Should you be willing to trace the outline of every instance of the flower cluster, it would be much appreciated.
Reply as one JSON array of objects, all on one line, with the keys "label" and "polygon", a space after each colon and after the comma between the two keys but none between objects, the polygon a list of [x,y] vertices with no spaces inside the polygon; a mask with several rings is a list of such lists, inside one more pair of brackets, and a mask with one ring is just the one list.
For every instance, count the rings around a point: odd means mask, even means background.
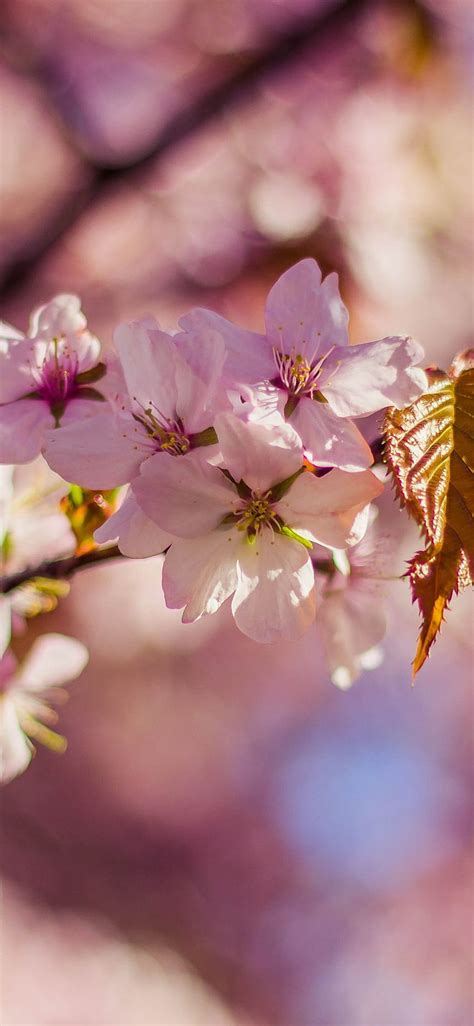
[{"label": "flower cluster", "polygon": [[298,638],[314,620],[319,599],[327,592],[327,577],[318,571],[317,547],[336,554],[359,543],[365,534],[371,504],[384,487],[370,468],[373,453],[353,420],[392,405],[403,408],[426,388],[425,373],[417,366],[423,351],[411,338],[393,337],[358,345],[348,345],[348,315],[340,297],[336,273],[323,279],[315,260],[305,259],[282,275],[270,291],[265,310],[265,334],[258,334],[236,326],[210,310],[194,309],[180,320],[180,331],[170,336],[150,316],[116,328],[113,351],[103,356],[99,342],[89,333],[77,297],[59,296],[34,314],[28,339],[8,327],[1,342],[0,444],[2,462],[25,463],[41,451],[53,471],[85,488],[101,490],[130,485],[120,509],[94,534],[100,544],[116,539],[123,554],[135,558],[166,552],[162,585],[168,607],[182,608],[185,623],[214,612],[229,598],[237,626],[252,639],[263,642]]}]

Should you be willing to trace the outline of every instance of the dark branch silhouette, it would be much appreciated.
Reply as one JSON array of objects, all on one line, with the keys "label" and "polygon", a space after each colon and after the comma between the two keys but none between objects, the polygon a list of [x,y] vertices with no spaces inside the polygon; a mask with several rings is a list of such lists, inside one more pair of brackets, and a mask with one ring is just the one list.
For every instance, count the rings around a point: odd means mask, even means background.
[{"label": "dark branch silhouette", "polygon": [[25,583],[34,583],[34,580],[40,578],[54,580],[60,580],[70,577],[80,570],[94,564],[118,558],[124,558],[117,545],[104,548],[98,548],[86,553],[48,561],[44,561],[33,567],[29,567],[0,579],[0,594],[6,594]]},{"label": "dark branch silhouette", "polygon": [[[31,252],[19,256],[11,265],[5,274],[0,295],[5,299],[28,280],[41,260],[55,247],[84,213],[100,203],[110,188],[120,181],[129,180],[143,173],[174,146],[218,116],[235,102],[244,100],[251,96],[263,77],[301,54],[308,46],[320,48],[328,43],[331,37],[339,33],[370,4],[370,0],[343,0],[323,11],[319,9],[284,35],[276,39],[271,46],[237,69],[231,76],[181,111],[160,133],[154,144],[139,158],[121,166],[105,166],[87,162],[91,175],[89,182],[71,198],[44,230]],[[43,70],[43,81],[48,81],[48,72]]]}]

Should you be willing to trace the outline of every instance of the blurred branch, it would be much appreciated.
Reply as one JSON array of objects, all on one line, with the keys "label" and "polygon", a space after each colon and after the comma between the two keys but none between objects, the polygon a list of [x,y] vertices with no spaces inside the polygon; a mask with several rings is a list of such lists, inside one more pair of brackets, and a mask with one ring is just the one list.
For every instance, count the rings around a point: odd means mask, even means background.
[{"label": "blurred branch", "polygon": [[[119,166],[105,166],[87,162],[91,175],[89,183],[74,195],[43,232],[33,251],[16,259],[7,270],[0,295],[4,299],[28,280],[41,260],[56,246],[78,220],[100,202],[114,184],[129,179],[145,171],[177,144],[226,110],[231,104],[249,97],[265,75],[277,69],[303,52],[309,45],[321,47],[327,44],[332,35],[338,34],[370,4],[372,0],[341,0],[322,11],[319,9],[287,33],[277,38],[267,50],[261,52],[225,80],[186,108],[163,130],[148,151],[133,162]],[[46,69],[38,72],[47,84],[51,73]]]},{"label": "blurred branch", "polygon": [[6,594],[25,583],[34,583],[34,579],[43,578],[54,580],[59,580],[70,577],[80,570],[91,565],[118,558],[124,558],[117,545],[102,549],[96,549],[78,556],[72,556],[50,561],[44,561],[34,567],[30,567],[16,573],[0,578],[0,593]]}]

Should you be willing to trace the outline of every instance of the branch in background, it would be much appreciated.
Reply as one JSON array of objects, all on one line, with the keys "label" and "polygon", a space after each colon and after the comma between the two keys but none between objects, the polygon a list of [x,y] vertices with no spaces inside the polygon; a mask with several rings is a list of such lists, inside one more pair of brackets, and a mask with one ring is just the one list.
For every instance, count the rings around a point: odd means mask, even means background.
[{"label": "branch in background", "polygon": [[[85,165],[91,170],[91,180],[82,190],[78,191],[43,232],[32,253],[18,258],[6,271],[0,296],[5,299],[28,280],[40,261],[53,249],[83,215],[101,201],[115,183],[130,179],[148,169],[178,143],[201,128],[237,101],[245,100],[253,93],[263,77],[301,54],[308,46],[321,47],[327,44],[332,36],[338,34],[369,5],[370,0],[343,0],[321,11],[314,12],[295,28],[276,40],[273,45],[240,68],[224,82],[218,85],[184,109],[159,135],[152,147],[141,157],[123,166],[99,166],[89,162]],[[50,78],[49,71],[42,71],[43,80]]]},{"label": "branch in background", "polygon": [[55,580],[60,580],[71,576],[80,570],[94,564],[117,558],[124,558],[117,545],[106,548],[93,550],[78,556],[74,555],[69,557],[43,562],[34,567],[30,567],[18,572],[4,577],[0,579],[0,594],[6,594],[25,583],[33,584],[36,578]]}]

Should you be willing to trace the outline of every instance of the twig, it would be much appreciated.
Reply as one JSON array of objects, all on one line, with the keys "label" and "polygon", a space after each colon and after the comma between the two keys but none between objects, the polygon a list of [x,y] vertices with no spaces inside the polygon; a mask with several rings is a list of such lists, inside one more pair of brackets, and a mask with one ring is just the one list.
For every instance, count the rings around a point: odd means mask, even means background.
[{"label": "twig", "polygon": [[77,555],[49,561],[45,561],[33,567],[28,568],[10,575],[5,576],[0,579],[0,593],[6,594],[25,583],[34,583],[34,579],[43,578],[54,580],[60,580],[71,576],[85,567],[108,560],[123,557],[117,545],[101,549],[94,549],[81,555]]}]

